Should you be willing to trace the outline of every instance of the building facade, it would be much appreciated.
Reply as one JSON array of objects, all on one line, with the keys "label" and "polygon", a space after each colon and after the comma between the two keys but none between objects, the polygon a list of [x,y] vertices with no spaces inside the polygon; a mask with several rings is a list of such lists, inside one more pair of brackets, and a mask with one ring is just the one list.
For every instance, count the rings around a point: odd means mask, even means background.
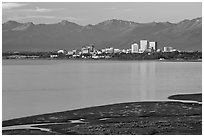
[{"label": "building facade", "polygon": [[61,49],[56,52],[59,54],[66,54],[68,52],[66,50],[62,49]]},{"label": "building facade", "polygon": [[157,49],[157,42],[149,42],[149,48],[153,50],[154,51],[158,50]]},{"label": "building facade", "polygon": [[164,47],[164,52],[172,52],[174,50],[173,47]]},{"label": "building facade", "polygon": [[84,54],[90,54],[90,49],[86,47],[82,47],[81,51],[83,55]]},{"label": "building facade", "polygon": [[137,43],[133,43],[131,46],[131,53],[138,53],[139,51],[139,45]]},{"label": "building facade", "polygon": [[148,49],[148,41],[146,40],[140,40],[140,51],[143,52]]}]

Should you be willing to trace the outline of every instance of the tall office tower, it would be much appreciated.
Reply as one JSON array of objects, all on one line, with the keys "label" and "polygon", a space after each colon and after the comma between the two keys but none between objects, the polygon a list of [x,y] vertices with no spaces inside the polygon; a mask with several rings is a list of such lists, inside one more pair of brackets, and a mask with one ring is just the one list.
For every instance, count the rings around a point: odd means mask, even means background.
[{"label": "tall office tower", "polygon": [[144,51],[148,49],[148,41],[146,40],[140,40],[140,51],[144,52]]},{"label": "tall office tower", "polygon": [[149,48],[154,50],[155,52],[157,49],[157,42],[149,42]]},{"label": "tall office tower", "polygon": [[137,43],[133,43],[131,46],[131,53],[138,53],[139,51],[139,45]]}]

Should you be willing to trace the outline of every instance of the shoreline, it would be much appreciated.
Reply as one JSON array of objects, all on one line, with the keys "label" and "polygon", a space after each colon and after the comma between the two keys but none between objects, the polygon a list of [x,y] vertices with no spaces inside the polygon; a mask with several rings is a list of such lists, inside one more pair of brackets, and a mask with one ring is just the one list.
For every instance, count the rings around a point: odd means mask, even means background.
[{"label": "shoreline", "polygon": [[122,61],[127,62],[125,61],[140,62],[202,62],[202,60],[171,60],[165,59],[167,60],[161,60],[157,59],[153,60],[143,59],[144,60],[140,59],[142,60],[137,60],[121,59],[48,59],[50,58],[40,59],[41,58],[37,59],[28,59],[30,58],[26,59],[6,59],[2,58],[2,60],[18,60],[16,61],[23,60],[30,60],[34,61],[39,60],[54,61],[100,61],[98,62],[103,61],[114,61],[112,62],[117,61]]},{"label": "shoreline", "polygon": [[202,102],[202,93],[195,93],[193,94],[177,94],[169,96],[168,99],[178,100],[189,101],[193,101]]},{"label": "shoreline", "polygon": [[[26,117],[8,120],[2,122],[3,128],[14,126],[32,124],[37,124],[31,126],[39,128],[34,128],[3,130],[3,134],[58,134],[77,134],[81,135],[86,134],[140,134],[195,134],[202,134],[202,104],[198,103],[202,101],[202,93],[197,94],[183,94],[173,95],[168,98],[172,99],[176,99],[176,101],[153,101],[135,102],[131,102],[112,104],[84,108],[60,112],[50,113]],[[182,100],[187,100],[196,101],[198,102],[187,102],[177,101],[177,99]],[[168,129],[167,132],[163,128],[163,126]],[[44,128],[41,132],[40,128]],[[181,121],[178,123],[179,119]]]}]

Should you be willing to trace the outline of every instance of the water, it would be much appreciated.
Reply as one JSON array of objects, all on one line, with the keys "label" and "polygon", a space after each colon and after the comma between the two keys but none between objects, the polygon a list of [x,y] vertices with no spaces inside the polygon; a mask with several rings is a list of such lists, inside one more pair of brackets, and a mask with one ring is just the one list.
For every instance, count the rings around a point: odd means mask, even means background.
[{"label": "water", "polygon": [[139,101],[162,100],[167,100],[167,97],[173,94],[182,93],[197,93],[202,91],[202,62],[164,62],[142,61],[72,61],[62,60],[58,61],[54,60],[3,60],[2,75],[2,102],[2,112],[3,120],[44,113],[62,111],[85,107],[109,104],[122,102]]}]

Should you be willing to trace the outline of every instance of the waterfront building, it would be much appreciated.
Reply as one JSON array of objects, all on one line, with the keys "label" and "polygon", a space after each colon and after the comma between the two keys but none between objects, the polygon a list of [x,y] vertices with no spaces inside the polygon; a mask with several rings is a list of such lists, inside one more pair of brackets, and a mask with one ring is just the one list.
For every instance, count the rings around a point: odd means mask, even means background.
[{"label": "waterfront building", "polygon": [[131,46],[131,53],[138,53],[139,51],[139,45],[137,43],[133,43]]},{"label": "waterfront building", "polygon": [[164,47],[164,52],[168,52],[168,47]]},{"label": "waterfront building", "polygon": [[143,52],[148,49],[148,41],[146,40],[140,40],[140,51]]},{"label": "waterfront building", "polygon": [[105,52],[111,54],[114,53],[114,48],[113,47],[110,47],[105,49],[107,51]]},{"label": "waterfront building", "polygon": [[81,51],[83,55],[84,54],[89,54],[90,53],[90,49],[86,47],[82,47]]},{"label": "waterfront building", "polygon": [[87,47],[91,53],[92,52],[94,51],[94,45],[90,45],[92,46],[87,46]]},{"label": "waterfront building", "polygon": [[57,58],[59,56],[55,54],[52,55],[50,55],[50,58]]},{"label": "waterfront building", "polygon": [[81,50],[81,53],[84,54],[89,54],[93,53],[95,49],[94,46],[95,45],[92,45],[88,46],[83,46]]},{"label": "waterfront building", "polygon": [[131,49],[127,49],[126,51],[127,55],[129,53],[131,53]]},{"label": "waterfront building", "polygon": [[102,51],[98,50],[97,49],[97,54],[102,54]]},{"label": "waterfront building", "polygon": [[157,49],[156,52],[161,52],[161,49]]},{"label": "waterfront building", "polygon": [[77,53],[77,49],[73,49],[75,50],[72,50],[73,54],[76,54]]},{"label": "waterfront building", "polygon": [[120,49],[114,49],[114,53],[120,53],[121,52]]},{"label": "waterfront building", "polygon": [[68,51],[66,55],[73,55],[73,51]]},{"label": "waterfront building", "polygon": [[169,51],[172,52],[173,51],[173,47],[169,47]]},{"label": "waterfront building", "polygon": [[157,42],[155,42],[151,41],[150,43],[149,41],[149,48],[153,50],[154,51],[158,50],[157,49]]},{"label": "waterfront building", "polygon": [[154,50],[149,48],[144,51],[148,52],[152,52]]},{"label": "waterfront building", "polygon": [[101,52],[104,53],[106,52],[106,49],[101,49]]},{"label": "waterfront building", "polygon": [[62,49],[61,49],[56,52],[59,54],[66,54],[68,52],[66,50]]},{"label": "waterfront building", "polygon": [[173,49],[172,52],[174,52],[179,51],[177,49]]},{"label": "waterfront building", "polygon": [[139,52],[137,53],[143,53],[145,51],[143,49],[139,49]]},{"label": "waterfront building", "polygon": [[122,49],[122,53],[126,53],[126,50],[124,49]]},{"label": "waterfront building", "polygon": [[164,52],[172,52],[173,51],[173,47],[164,47]]}]

